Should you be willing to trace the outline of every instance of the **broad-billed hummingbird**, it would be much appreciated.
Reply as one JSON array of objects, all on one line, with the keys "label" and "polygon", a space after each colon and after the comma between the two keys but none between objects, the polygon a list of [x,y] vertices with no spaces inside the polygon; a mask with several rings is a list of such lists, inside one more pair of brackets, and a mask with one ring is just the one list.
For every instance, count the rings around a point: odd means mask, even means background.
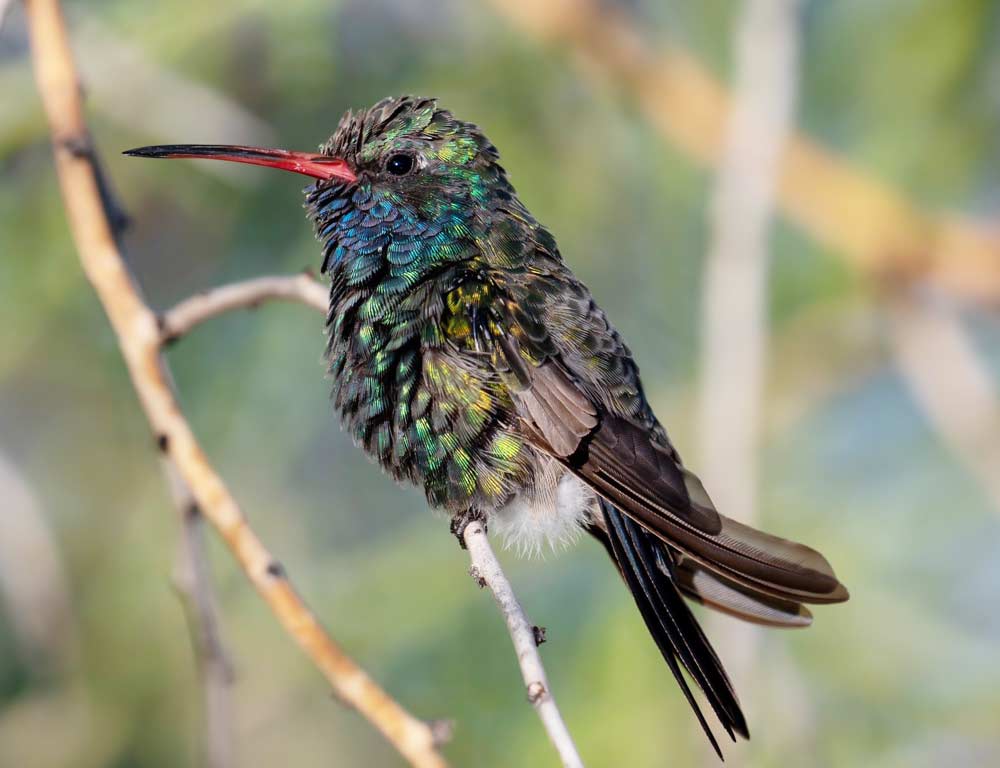
[{"label": "broad-billed hummingbird", "polygon": [[432,98],[386,98],[368,109],[345,114],[334,134],[316,154],[239,146],[183,145],[145,147],[125,153],[141,157],[215,159],[281,168],[317,179],[306,191],[306,207],[323,247],[322,271],[330,277],[327,350],[337,412],[355,440],[392,478],[422,486],[431,505],[451,512],[458,540],[470,519],[482,519],[526,550],[561,543],[583,529],[604,544],[628,587],[655,642],[716,751],[722,754],[682,674],[682,667],[700,687],[728,735],[748,738],[748,729],[730,679],[683,598],[759,624],[783,627],[808,626],[812,617],[803,604],[840,602],[849,596],[822,555],[810,548],[748,527],[719,514],[699,479],[685,467],[647,401],[631,351],[587,289],[564,262],[553,237],[520,202],[494,147],[476,125],[458,120]]}]

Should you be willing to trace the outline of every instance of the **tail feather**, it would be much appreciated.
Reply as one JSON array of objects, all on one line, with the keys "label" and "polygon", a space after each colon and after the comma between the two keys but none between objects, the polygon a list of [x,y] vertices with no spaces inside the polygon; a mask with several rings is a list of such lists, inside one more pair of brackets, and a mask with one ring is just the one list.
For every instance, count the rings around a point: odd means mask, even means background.
[{"label": "tail feather", "polygon": [[601,500],[607,535],[606,542],[629,588],[650,632],[717,754],[722,758],[722,753],[680,669],[681,664],[702,690],[727,733],[735,740],[735,734],[749,739],[746,722],[732,686],[718,658],[682,597],[674,580],[672,563],[661,541],[645,530],[606,501]]},{"label": "tail feather", "polygon": [[848,591],[839,581],[827,560],[813,548],[755,529],[719,514],[698,478],[680,465],[678,457],[653,441],[648,433],[628,420],[604,413],[597,428],[570,457],[558,454],[540,435],[528,430],[528,437],[536,446],[557,458],[602,496],[644,528],[711,571],[755,593],[763,593],[788,603],[830,603],[848,600]]},{"label": "tail feather", "polygon": [[680,590],[687,598],[716,610],[755,624],[783,628],[799,628],[809,626],[812,622],[812,613],[803,604],[774,597],[768,593],[750,589],[744,584],[729,580],[719,574],[707,569],[679,552],[673,551],[674,576]]}]

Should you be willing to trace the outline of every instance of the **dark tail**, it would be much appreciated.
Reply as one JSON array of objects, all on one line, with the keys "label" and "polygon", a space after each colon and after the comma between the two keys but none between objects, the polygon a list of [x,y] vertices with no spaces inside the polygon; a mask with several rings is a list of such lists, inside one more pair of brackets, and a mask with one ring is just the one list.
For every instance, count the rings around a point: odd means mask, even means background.
[{"label": "dark tail", "polygon": [[610,503],[602,499],[601,504],[606,530],[606,538],[597,531],[593,531],[609,550],[629,588],[651,634],[717,754],[722,759],[721,750],[700,709],[681,670],[681,665],[702,690],[725,730],[734,741],[736,734],[749,739],[747,725],[732,685],[720,661],[681,595],[676,582],[673,560],[662,541],[620,512]]}]

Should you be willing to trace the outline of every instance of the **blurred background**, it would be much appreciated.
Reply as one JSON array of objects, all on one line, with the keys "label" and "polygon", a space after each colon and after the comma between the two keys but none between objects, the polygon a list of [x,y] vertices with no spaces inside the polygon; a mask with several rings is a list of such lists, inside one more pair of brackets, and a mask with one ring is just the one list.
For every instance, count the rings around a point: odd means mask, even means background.
[{"label": "blurred background", "polygon": [[[132,223],[125,239],[130,261],[150,302],[161,309],[201,289],[235,279],[319,267],[318,248],[301,210],[301,179],[242,166],[129,161],[119,151],[151,142],[256,143],[309,150],[328,138],[343,111],[400,92],[431,95],[491,136],[524,202],[556,235],[564,255],[630,341],[655,409],[724,512],[823,550],[852,593],[846,605],[819,608],[808,631],[750,631],[726,617],[708,623],[747,710],[753,741],[724,747],[730,765],[990,766],[1000,764],[1000,315],[1000,6],[991,0],[712,0],[406,1],[402,0],[65,2],[97,146]],[[0,765],[34,768],[199,765],[203,732],[202,695],[184,613],[171,581],[179,529],[149,433],[105,318],[77,263],[61,207],[44,118],[33,85],[22,9],[10,2],[0,32],[0,552]],[[553,765],[556,759],[523,693],[508,636],[492,602],[467,576],[467,558],[416,490],[395,488],[339,431],[327,401],[321,316],[297,305],[274,305],[212,321],[168,352],[183,402],[196,432],[256,527],[339,642],[413,713],[457,721],[446,755],[458,766]],[[543,654],[554,691],[585,759],[595,767],[717,764],[601,547],[585,542],[539,561],[500,554],[531,619],[549,629]],[[282,631],[213,536],[209,537],[224,639],[232,659],[235,766],[396,766],[402,761],[370,726],[343,706]]]}]

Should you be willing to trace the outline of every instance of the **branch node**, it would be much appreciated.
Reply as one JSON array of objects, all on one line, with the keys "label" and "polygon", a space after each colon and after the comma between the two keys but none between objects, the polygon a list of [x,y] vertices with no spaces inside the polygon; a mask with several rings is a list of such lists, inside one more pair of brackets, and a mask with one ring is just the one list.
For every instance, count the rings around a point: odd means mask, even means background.
[{"label": "branch node", "polygon": [[282,564],[276,560],[271,560],[266,567],[266,571],[269,576],[275,579],[285,579],[287,575],[285,570]]},{"label": "branch node", "polygon": [[487,530],[485,518],[481,511],[472,509],[468,509],[454,515],[451,521],[450,528],[451,533],[456,537],[460,546],[463,550],[468,548],[464,537],[466,530],[471,523],[477,521],[481,523],[485,534]]},{"label": "branch node", "polygon": [[478,568],[474,565],[469,568],[469,573],[480,589],[487,587],[487,580],[482,575]]},{"label": "branch node", "polygon": [[532,627],[533,636],[536,647],[537,647],[546,642],[546,628],[534,625]]},{"label": "branch node", "polygon": [[159,433],[156,437],[156,444],[159,451],[165,454],[169,451],[170,444],[169,437],[166,433]]},{"label": "branch node", "polygon": [[529,702],[534,706],[546,697],[548,692],[544,684],[538,681],[532,681],[527,687],[527,697]]},{"label": "branch node", "polygon": [[436,747],[440,747],[451,741],[453,737],[455,726],[455,721],[448,719],[438,719],[427,722],[432,735],[433,745]]},{"label": "branch node", "polygon": [[89,136],[76,134],[66,137],[58,141],[59,146],[69,152],[73,157],[91,160],[94,155],[94,149],[93,144]]}]

